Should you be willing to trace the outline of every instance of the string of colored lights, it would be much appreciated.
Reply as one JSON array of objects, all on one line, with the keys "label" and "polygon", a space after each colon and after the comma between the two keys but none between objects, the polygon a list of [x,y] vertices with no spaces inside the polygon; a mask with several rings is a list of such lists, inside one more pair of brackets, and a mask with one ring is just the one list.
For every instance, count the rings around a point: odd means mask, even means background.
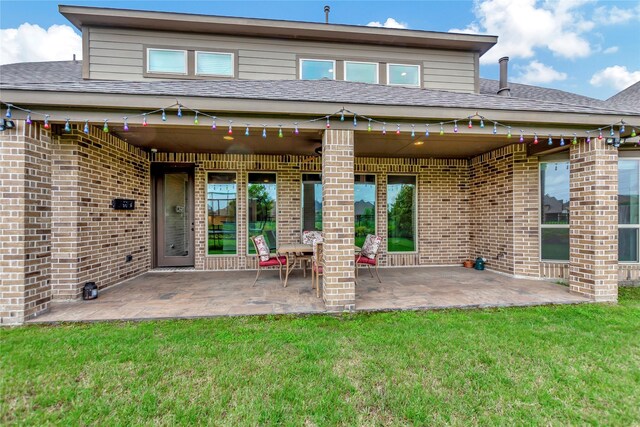
[{"label": "string of colored lights", "polygon": [[[178,118],[183,118],[185,110],[194,114],[193,125],[199,125],[202,117],[208,118],[211,122],[211,129],[216,130],[218,122],[224,123],[228,127],[227,134],[233,135],[234,120],[207,113],[201,110],[189,108],[176,100],[174,104],[141,113],[122,117],[124,132],[129,131],[129,123],[132,119],[141,118],[143,127],[149,126],[147,118],[152,115],[160,114],[163,122],[167,121],[167,111],[176,108],[176,114]],[[293,128],[293,134],[298,136],[300,125],[326,120],[326,128],[331,129],[331,118],[337,116],[342,123],[346,120],[345,115],[351,115],[354,129],[358,127],[358,119],[367,123],[367,132],[373,132],[374,125],[381,125],[381,134],[386,135],[388,123],[382,120],[367,116],[345,108],[342,108],[336,112],[303,121],[278,124],[276,129],[278,138],[284,137],[283,128]],[[485,122],[491,126],[493,135],[498,135],[498,129],[502,130],[507,138],[512,138],[514,129],[511,125],[487,118],[477,113],[457,119],[422,123],[425,137],[430,137],[430,126],[439,126],[438,135],[445,135],[445,126],[453,124],[453,134],[461,133],[458,123],[467,123],[467,128],[474,128],[474,120],[480,128],[485,128]],[[622,119],[617,122],[582,131],[586,142],[590,144],[592,135],[600,139],[604,138],[603,132],[609,129],[609,137],[613,139],[612,145],[619,146],[622,138],[635,137],[640,126],[627,123]],[[12,119],[12,108],[26,113],[25,123],[32,124],[32,116],[43,117],[44,128],[49,129],[52,118],[51,114],[27,109],[11,103],[0,101],[6,108],[5,118]],[[537,145],[540,141],[539,132],[534,130],[520,129],[516,128],[520,143],[526,143],[525,135],[533,137],[532,144]],[[84,123],[83,131],[89,134],[91,121],[64,116],[65,132],[71,132],[71,123]],[[267,138],[269,125],[263,124],[241,123],[245,129],[244,136],[250,136],[250,128],[262,127],[262,137]],[[416,123],[411,124],[395,122],[395,133],[400,135],[404,126],[410,126],[410,134],[413,139],[417,136]],[[565,134],[560,134],[559,145],[564,146],[568,138],[573,145],[578,143],[578,132],[574,132],[565,139]],[[109,132],[109,117],[102,120],[102,127],[104,132]],[[547,145],[554,145],[554,136],[548,133]],[[630,136],[624,136],[627,127],[631,128]],[[616,131],[619,136],[616,140]]]}]

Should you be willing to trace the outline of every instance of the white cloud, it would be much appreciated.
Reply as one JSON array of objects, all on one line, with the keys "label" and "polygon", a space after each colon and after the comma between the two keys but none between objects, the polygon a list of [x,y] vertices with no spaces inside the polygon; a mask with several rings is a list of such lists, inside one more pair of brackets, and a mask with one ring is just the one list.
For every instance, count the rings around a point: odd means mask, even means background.
[{"label": "white cloud", "polygon": [[477,21],[462,29],[452,29],[451,32],[479,33],[498,35],[499,43],[480,59],[484,63],[493,63],[503,56],[514,58],[532,58],[535,54],[535,49],[546,48],[556,55],[571,59],[589,56],[593,50],[584,34],[594,28],[594,23],[584,17],[580,8],[592,0],[571,0],[539,2],[535,0],[477,0],[474,11]]},{"label": "white cloud", "polygon": [[566,80],[568,74],[553,69],[553,67],[545,65],[543,63],[533,60],[527,66],[521,67],[516,67],[516,70],[520,70],[520,73],[513,78],[513,81],[526,84],[531,84],[550,83],[556,81]]},{"label": "white cloud", "polygon": [[624,89],[640,80],[640,71],[630,71],[624,66],[615,65],[606,68],[595,73],[590,80],[590,83],[595,86],[607,86],[619,90]]},{"label": "white cloud", "polygon": [[636,11],[629,9],[622,9],[615,6],[608,8],[602,6],[595,9],[594,17],[599,23],[604,24],[609,24],[613,25],[627,22],[633,19],[636,14]]},{"label": "white cloud", "polygon": [[374,27],[383,27],[388,28],[405,29],[409,26],[405,23],[399,22],[397,21],[393,18],[389,17],[384,23],[382,23],[378,21],[373,21],[368,23],[367,26]]},{"label": "white cloud", "polygon": [[616,53],[619,51],[619,47],[617,46],[611,46],[611,47],[604,49],[603,52],[605,54],[611,54]]},{"label": "white cloud", "polygon": [[82,52],[82,43],[81,36],[75,33],[72,27],[65,25],[53,25],[46,30],[38,25],[23,23],[18,28],[0,29],[0,64],[5,64],[19,62],[29,62],[63,60],[71,60],[74,53],[81,60]]}]

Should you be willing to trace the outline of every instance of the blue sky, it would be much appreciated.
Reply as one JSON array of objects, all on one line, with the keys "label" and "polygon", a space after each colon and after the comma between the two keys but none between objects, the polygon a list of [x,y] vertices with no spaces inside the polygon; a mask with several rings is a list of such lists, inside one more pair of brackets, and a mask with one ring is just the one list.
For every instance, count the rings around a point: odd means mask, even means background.
[{"label": "blue sky", "polygon": [[[341,24],[391,26],[418,30],[486,33],[499,36],[499,43],[481,59],[481,77],[497,79],[498,74],[497,58],[505,55],[510,57],[510,81],[555,88],[601,99],[605,99],[640,79],[640,34],[637,29],[640,18],[640,0],[601,1],[597,0],[505,0],[413,1],[186,1],[80,1],[66,0],[63,4],[235,16],[320,22],[324,21],[323,6],[327,4],[331,6],[330,22]],[[57,11],[58,1],[0,0],[0,63],[71,59],[72,52],[81,55],[78,32]]]}]

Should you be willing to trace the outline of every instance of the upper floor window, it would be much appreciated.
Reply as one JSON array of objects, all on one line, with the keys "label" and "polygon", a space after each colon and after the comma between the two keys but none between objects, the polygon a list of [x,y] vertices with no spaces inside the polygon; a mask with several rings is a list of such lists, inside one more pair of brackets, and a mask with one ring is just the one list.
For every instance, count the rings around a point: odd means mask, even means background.
[{"label": "upper floor window", "polygon": [[360,62],[355,62],[345,61],[345,80],[347,81],[367,83],[378,84],[378,63]]},{"label": "upper floor window", "polygon": [[234,67],[233,54],[229,53],[207,52],[197,51],[195,57],[195,65],[196,75],[221,76],[234,76]]},{"label": "upper floor window", "polygon": [[335,80],[335,61],[331,60],[323,60],[301,59],[300,62],[300,78],[304,80],[317,80],[325,78]]},{"label": "upper floor window", "polygon": [[147,72],[152,73],[187,74],[187,52],[183,50],[155,49],[149,48],[147,51]]},{"label": "upper floor window", "polygon": [[419,87],[420,85],[420,65],[392,64],[387,64],[387,84],[392,85],[412,86]]}]

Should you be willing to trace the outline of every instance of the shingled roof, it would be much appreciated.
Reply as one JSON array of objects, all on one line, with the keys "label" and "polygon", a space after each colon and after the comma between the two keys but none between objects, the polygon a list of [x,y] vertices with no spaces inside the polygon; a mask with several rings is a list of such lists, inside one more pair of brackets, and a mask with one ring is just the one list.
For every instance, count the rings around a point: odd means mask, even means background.
[{"label": "shingled roof", "polygon": [[[347,104],[466,108],[473,110],[498,110],[612,114],[630,115],[635,113],[623,108],[613,108],[601,101],[549,89],[528,87],[524,85],[517,85],[513,89],[511,98],[487,93],[491,88],[491,80],[483,80],[481,94],[461,93],[435,90],[328,80],[161,80],[127,81],[83,80],[81,76],[82,66],[80,61],[61,61],[56,62],[19,63],[0,66],[0,90],[22,90],[50,92],[74,92],[85,93],[220,98],[232,99],[281,100],[307,102],[325,102]],[[559,92],[566,95],[554,97]]]},{"label": "shingled roof", "polygon": [[611,97],[606,101],[610,106],[623,108],[626,109],[632,109],[632,111],[640,111],[640,80],[634,84],[628,87],[617,94]]}]

